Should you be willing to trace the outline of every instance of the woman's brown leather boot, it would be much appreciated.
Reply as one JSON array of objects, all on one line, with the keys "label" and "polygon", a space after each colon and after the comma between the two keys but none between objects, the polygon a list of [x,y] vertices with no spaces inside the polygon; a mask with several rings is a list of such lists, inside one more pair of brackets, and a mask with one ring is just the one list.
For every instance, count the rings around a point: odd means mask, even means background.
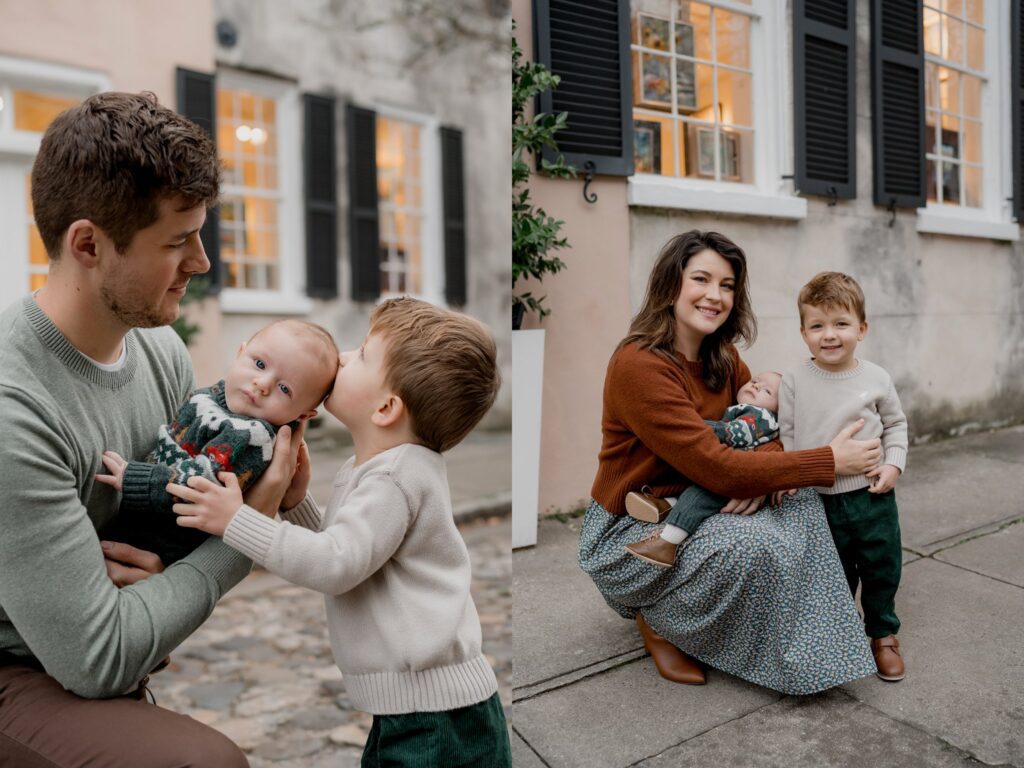
[{"label": "woman's brown leather boot", "polygon": [[702,685],[706,683],[704,671],[698,661],[692,658],[673,645],[649,626],[640,613],[637,613],[636,620],[646,649],[650,654],[660,675],[665,678],[674,682],[693,685]]}]

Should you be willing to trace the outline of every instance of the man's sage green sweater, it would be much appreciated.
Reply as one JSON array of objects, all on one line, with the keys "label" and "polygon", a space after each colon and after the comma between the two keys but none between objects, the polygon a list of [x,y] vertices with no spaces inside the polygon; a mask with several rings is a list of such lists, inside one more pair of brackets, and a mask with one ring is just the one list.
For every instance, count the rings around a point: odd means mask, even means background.
[{"label": "man's sage green sweater", "polygon": [[29,296],[0,313],[0,500],[0,650],[16,655],[33,655],[63,687],[86,698],[118,695],[130,689],[207,618],[222,595],[247,574],[252,562],[214,537],[182,560],[135,585],[117,589],[107,576],[97,532],[117,513],[118,493],[93,479],[102,470],[101,453],[109,448],[130,460],[142,461],[152,449],[159,425],[169,422],[195,384],[191,364],[183,344],[169,327],[131,331],[126,337],[126,364],[112,373],[96,367],[69,342]]}]

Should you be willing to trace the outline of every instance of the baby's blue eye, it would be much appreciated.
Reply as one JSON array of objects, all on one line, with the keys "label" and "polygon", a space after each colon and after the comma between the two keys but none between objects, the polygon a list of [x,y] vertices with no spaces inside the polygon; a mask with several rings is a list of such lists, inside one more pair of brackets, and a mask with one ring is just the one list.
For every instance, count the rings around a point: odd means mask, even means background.
[{"label": "baby's blue eye", "polygon": [[290,389],[287,385],[283,384],[279,384],[279,388],[285,395],[289,395],[291,394],[291,390]]},{"label": "baby's blue eye", "polygon": [[265,369],[265,364],[262,360],[257,358],[256,360],[255,358],[255,364],[257,368],[261,370]]}]

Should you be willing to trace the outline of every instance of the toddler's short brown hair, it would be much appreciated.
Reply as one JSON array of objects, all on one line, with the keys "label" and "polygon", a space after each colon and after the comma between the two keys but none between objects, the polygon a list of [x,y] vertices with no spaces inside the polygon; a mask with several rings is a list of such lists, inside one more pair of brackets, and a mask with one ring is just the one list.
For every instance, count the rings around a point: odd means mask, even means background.
[{"label": "toddler's short brown hair", "polygon": [[456,445],[476,426],[492,405],[500,385],[496,345],[493,335],[482,323],[466,315],[442,309],[423,301],[405,297],[385,301],[376,308],[370,319],[370,333],[380,335],[385,344],[384,368],[387,386],[401,398],[410,415],[414,434],[428,448],[441,453]]},{"label": "toddler's short brown hair", "polygon": [[828,271],[817,273],[801,290],[798,297],[798,307],[802,327],[804,320],[804,305],[825,309],[843,308],[854,312],[862,323],[866,321],[864,294],[856,281],[844,273]]}]

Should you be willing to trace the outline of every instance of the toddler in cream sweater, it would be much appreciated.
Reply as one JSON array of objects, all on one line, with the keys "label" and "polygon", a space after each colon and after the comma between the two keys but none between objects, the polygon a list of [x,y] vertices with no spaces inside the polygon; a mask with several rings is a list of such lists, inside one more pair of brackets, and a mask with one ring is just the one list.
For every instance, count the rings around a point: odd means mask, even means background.
[{"label": "toddler in cream sweater", "polygon": [[301,461],[278,522],[245,505],[232,475],[222,474],[224,488],[202,478],[192,478],[187,486],[168,485],[169,492],[191,503],[175,504],[180,524],[223,536],[225,542],[276,574],[324,594],[331,646],[353,704],[375,716],[363,756],[362,766],[511,766],[510,746],[494,673],[481,651],[481,624],[470,593],[471,570],[468,552],[454,522],[442,452],[458,444],[492,406],[499,384],[494,339],[480,322],[407,297],[384,302],[373,312],[369,333],[359,349],[342,353],[335,386],[324,407],[351,430],[356,455],[340,469],[324,516],[310,497],[294,498],[308,483],[308,461]]}]

